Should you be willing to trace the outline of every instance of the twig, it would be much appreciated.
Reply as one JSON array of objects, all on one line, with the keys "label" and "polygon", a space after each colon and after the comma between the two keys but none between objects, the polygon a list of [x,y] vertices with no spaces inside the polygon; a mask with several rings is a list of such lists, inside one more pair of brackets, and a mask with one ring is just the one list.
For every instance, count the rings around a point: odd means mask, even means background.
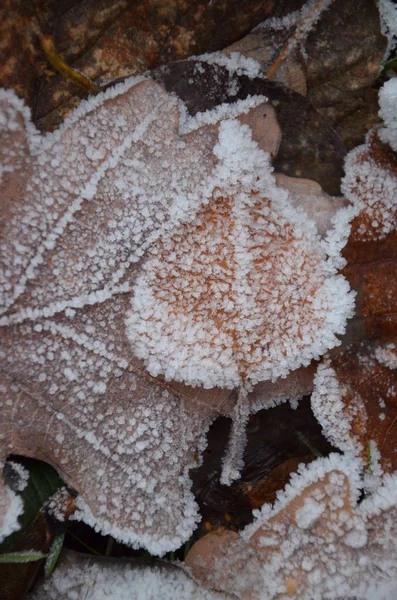
[{"label": "twig", "polygon": [[77,70],[69,66],[58,53],[55,48],[53,40],[50,36],[46,35],[40,38],[40,43],[47,59],[53,67],[56,70],[68,79],[72,81],[81,87],[95,93],[102,91],[101,86],[96,85],[92,80]]}]

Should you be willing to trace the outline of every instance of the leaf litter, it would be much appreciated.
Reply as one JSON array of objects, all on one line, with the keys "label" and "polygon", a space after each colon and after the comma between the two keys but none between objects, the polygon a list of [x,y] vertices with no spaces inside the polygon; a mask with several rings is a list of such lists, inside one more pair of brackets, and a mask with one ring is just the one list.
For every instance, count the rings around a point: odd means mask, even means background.
[{"label": "leaf litter", "polygon": [[[203,447],[203,436],[214,413],[205,401],[195,413],[184,385],[240,387],[240,401],[253,383],[283,376],[340,343],[335,334],[343,333],[347,318],[352,315],[354,294],[338,271],[345,263],[339,253],[348,239],[350,219],[369,210],[370,202],[346,193],[353,205],[335,205],[324,230],[324,214],[330,211],[327,197],[320,219],[293,204],[287,187],[277,186],[268,157],[253,139],[249,127],[237,118],[210,119],[184,136],[178,127],[179,107],[156,83],[134,81],[131,89],[154,85],[164,100],[164,112],[157,120],[156,108],[131,131],[117,107],[118,89],[78,110],[57,133],[40,138],[29,123],[27,112],[12,94],[3,91],[4,115],[1,122],[11,141],[10,159],[2,173],[5,190],[5,263],[3,271],[3,313],[4,409],[11,414],[11,438],[5,434],[5,455],[18,446],[33,454],[53,452],[67,481],[67,468],[79,464],[75,455],[71,464],[62,444],[65,438],[62,426],[46,432],[45,448],[33,448],[20,431],[27,427],[21,416],[14,432],[14,412],[34,406],[34,421],[50,411],[55,422],[65,423],[78,439],[79,453],[86,443],[108,461],[87,494],[87,473],[92,474],[92,465],[79,465],[80,472],[73,477],[84,519],[96,527],[134,545],[142,544],[158,555],[187,537],[198,515],[189,491],[188,468],[193,464],[195,451]],[[318,570],[312,562],[323,562],[333,544],[346,544],[340,554],[343,565],[330,563],[330,579],[324,579],[324,592],[331,597],[354,592],[363,598],[379,584],[375,578],[366,581],[360,576],[380,538],[367,533],[383,527],[379,568],[393,547],[391,528],[395,499],[394,476],[386,477],[357,510],[361,463],[348,452],[343,458],[319,459],[294,476],[273,510],[265,506],[242,538],[247,542],[269,521],[272,534],[294,541],[271,559],[277,575],[270,584],[268,599],[279,593],[301,593],[302,599],[318,590]],[[189,365],[189,352],[176,344],[177,365],[169,364],[168,343],[161,339],[164,328],[160,327],[157,343],[151,344],[151,336],[156,335],[154,319],[165,319],[160,304],[166,298],[165,326],[178,295],[161,287],[164,265],[179,284],[178,290],[189,297],[197,284],[183,286],[185,275],[175,257],[189,236],[197,249],[182,267],[187,273],[197,254],[207,280],[209,272],[217,286],[221,270],[206,246],[208,213],[214,220],[224,217],[227,234],[220,236],[220,255],[230,260],[230,248],[235,255],[233,268],[225,268],[238,310],[233,324],[239,344],[250,342],[242,361],[237,348],[232,357],[233,369],[219,369],[218,338],[211,339],[212,329],[203,332],[210,356],[209,380],[202,375],[204,368]],[[277,336],[255,354],[245,316],[255,308],[251,286],[246,283],[257,255],[248,244],[251,236],[263,244],[263,235],[280,241],[283,257],[297,245],[304,264],[313,255],[318,259],[321,284],[329,291],[317,298],[310,286],[304,301],[309,307],[308,325],[324,323],[325,346],[318,345],[304,327],[296,339],[290,325],[282,352],[272,346]],[[151,124],[154,138],[163,131],[162,145],[171,155],[189,159],[189,142],[197,153],[180,178],[174,178],[157,144],[150,139]],[[133,143],[139,156],[160,161],[156,193],[145,193],[145,160],[123,164]],[[262,550],[238,548],[249,560],[248,576],[239,583],[241,591],[255,594],[255,562],[263,563]],[[304,532],[320,522],[324,530],[314,531],[317,547],[322,539],[324,551],[302,562],[302,550],[309,541]],[[291,506],[296,497],[301,505],[287,533],[269,517]],[[124,207],[132,200],[122,183],[131,169],[138,238]],[[95,122],[88,139],[73,137],[73,125],[85,122],[90,132],[90,118]],[[132,483],[144,492],[130,511],[125,502]],[[127,322],[128,341],[121,340],[123,358],[119,358],[117,336],[125,326],[125,311],[133,299]],[[119,117],[119,131],[106,135],[110,106]],[[390,368],[390,346],[377,349],[377,361]],[[73,406],[73,416],[50,406],[49,398]],[[102,195],[116,205],[116,224],[113,228]],[[125,455],[136,457],[137,469],[120,467],[119,457]],[[143,319],[144,342],[138,351],[135,324]],[[263,102],[263,98],[245,101],[241,113],[253,110]],[[199,284],[195,301],[207,303],[209,292]],[[95,515],[84,497],[91,494],[101,503]],[[233,146],[236,137],[246,150],[246,165]],[[262,231],[251,213],[252,203],[266,225]],[[164,413],[172,433],[155,444],[154,440],[164,433]],[[141,362],[126,352],[130,343],[151,374],[147,375]],[[121,403],[107,404],[120,390],[128,389]],[[197,335],[200,349],[202,327],[188,329],[188,339]],[[392,590],[394,567],[391,562],[385,592]],[[395,143],[385,110],[384,115],[388,142]],[[369,557],[360,559],[351,551],[365,546]],[[378,214],[389,224],[390,210],[381,206]],[[16,187],[20,201],[27,192],[27,202],[11,203]],[[275,267],[275,291],[284,284]],[[302,356],[290,356],[297,338]],[[259,546],[273,546],[260,531]],[[252,172],[251,158],[258,161],[260,175]],[[171,120],[176,143],[167,140]],[[181,495],[184,502],[184,522],[179,517]],[[2,502],[14,510],[5,490]],[[134,410],[127,411],[132,391]],[[166,481],[156,472],[161,463]],[[377,176],[372,169],[368,177],[371,184]],[[147,306],[154,318],[144,319]],[[155,263],[163,251],[167,260]],[[99,127],[105,139],[94,136]],[[175,495],[175,479],[182,485]],[[209,317],[202,311],[200,325]],[[311,269],[302,274],[310,281]],[[118,386],[109,393],[116,377]]]}]

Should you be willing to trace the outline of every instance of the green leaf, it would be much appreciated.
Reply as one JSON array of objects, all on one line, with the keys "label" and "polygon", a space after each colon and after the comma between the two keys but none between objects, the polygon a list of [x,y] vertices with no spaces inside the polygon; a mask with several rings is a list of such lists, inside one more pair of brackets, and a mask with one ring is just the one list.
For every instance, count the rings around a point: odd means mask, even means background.
[{"label": "green leaf", "polygon": [[23,466],[29,473],[29,480],[24,490],[20,493],[24,506],[24,510],[22,514],[19,518],[21,528],[6,538],[0,546],[0,551],[6,551],[9,546],[17,538],[18,534],[30,524],[42,508],[45,502],[59,489],[65,485],[63,481],[53,467],[44,462],[19,456],[12,456],[12,462],[17,462]]},{"label": "green leaf", "polygon": [[45,569],[45,577],[49,577],[52,573],[55,567],[57,562],[64,543],[65,533],[66,532],[62,532],[62,533],[56,536],[53,541],[50,548],[46,561],[44,571]]},{"label": "green leaf", "polygon": [[16,552],[11,552],[7,554],[0,554],[0,563],[21,563],[32,562],[40,560],[46,558],[46,555],[36,551],[32,550]]}]

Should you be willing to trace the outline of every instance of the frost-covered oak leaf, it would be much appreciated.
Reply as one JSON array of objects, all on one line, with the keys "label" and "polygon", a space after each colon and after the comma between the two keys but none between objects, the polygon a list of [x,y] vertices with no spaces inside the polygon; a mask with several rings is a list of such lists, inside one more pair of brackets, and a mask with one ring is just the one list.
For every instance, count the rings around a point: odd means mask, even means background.
[{"label": "frost-covered oak leaf", "polygon": [[[138,263],[149,246],[183,219],[191,218],[213,194],[217,161],[213,149],[218,139],[218,118],[225,118],[225,111],[204,114],[205,127],[187,118],[182,104],[155,82],[131,80],[81,104],[58,131],[41,137],[30,121],[29,112],[12,92],[0,92],[0,123],[2,140],[0,261],[1,335],[0,361],[1,379],[0,397],[1,409],[0,442],[1,462],[11,453],[33,456],[53,463],[65,480],[79,492],[80,518],[132,545],[144,545],[156,554],[180,546],[190,535],[198,519],[198,509],[190,489],[189,468],[197,463],[206,430],[215,414],[229,411],[234,401],[229,394],[214,390],[207,392],[169,385],[150,376],[133,354],[125,334],[125,316]],[[251,116],[259,143],[276,147],[279,134],[263,99],[256,96],[228,108],[228,113],[245,121]],[[0,502],[4,536],[14,528],[22,505],[7,488],[0,489]],[[257,110],[269,115],[272,133],[267,139],[257,121]]]},{"label": "frost-covered oak leaf", "polygon": [[[272,174],[268,154],[276,154],[280,134],[272,107],[258,96],[188,118],[183,104],[153,81],[130,80],[80,105],[57,131],[42,137],[30,123],[28,111],[11,92],[0,92],[3,148],[0,293],[1,301],[1,461],[11,452],[33,456],[51,462],[78,492],[79,518],[131,545],[143,545],[156,554],[177,547],[190,536],[198,519],[198,509],[190,489],[189,468],[196,464],[204,443],[204,434],[215,414],[231,412],[237,398],[228,391],[191,388],[184,384],[198,383],[197,366],[204,377],[201,351],[193,370],[194,377],[187,377],[179,345],[175,354],[181,373],[174,375],[180,384],[153,377],[131,350],[139,342],[131,306],[140,299],[154,315],[148,331],[154,331],[163,317],[141,285],[158,273],[152,265],[166,248],[170,250],[160,268],[172,278],[169,268],[186,270],[189,286],[194,280],[190,265],[197,264],[197,302],[209,301],[202,293],[206,243],[215,235],[208,257],[210,267],[221,251],[225,260],[214,265],[231,290],[231,306],[220,296],[214,281],[222,324],[229,310],[233,324],[221,334],[236,338],[230,349],[234,369],[225,368],[226,380],[213,359],[220,345],[212,335],[206,386],[240,384],[246,371],[250,382],[268,379],[270,383],[254,393],[255,406],[285,396],[299,370],[291,373],[279,389],[270,380],[310,361],[335,344],[353,304],[346,281],[335,273],[340,264],[339,252],[346,236],[347,211],[313,184],[306,183],[323,206],[313,200],[314,214],[299,208],[299,193],[287,179],[278,188]],[[14,519],[20,508],[5,489],[1,489],[3,512]],[[263,353],[258,342],[268,324],[284,341],[280,347],[267,340]],[[286,317],[281,323],[291,331],[277,330],[274,319],[288,307],[305,327]],[[242,430],[249,406],[237,403],[234,412]],[[191,330],[185,338],[186,357],[191,358]],[[180,252],[188,255],[188,262],[174,263]],[[258,284],[262,276],[265,285],[280,283],[273,291]],[[252,280],[253,297],[247,296],[247,282]],[[270,277],[264,266],[268,245]],[[145,268],[131,294],[135,278],[142,270],[142,257]],[[236,367],[236,341],[242,342]],[[197,243],[196,254],[185,240]],[[164,355],[164,339],[159,340],[159,351]],[[294,342],[301,348],[301,358],[293,348]],[[286,262],[280,266],[269,253]],[[142,340],[149,322],[144,318]],[[233,453],[241,458],[239,443]],[[169,372],[158,367],[155,375]],[[246,345],[252,335],[252,350]]]},{"label": "frost-covered oak leaf", "polygon": [[374,600],[389,600],[395,597],[397,590],[396,530],[397,502],[397,480],[395,474],[385,476],[377,490],[358,504],[361,493],[360,464],[352,459],[333,454],[326,459],[318,459],[307,467],[302,465],[273,507],[265,504],[256,514],[254,522],[240,533],[224,530],[209,534],[194,545],[185,560],[197,579],[207,587],[231,593],[244,600],[282,600],[289,598],[308,600],[315,598]]}]

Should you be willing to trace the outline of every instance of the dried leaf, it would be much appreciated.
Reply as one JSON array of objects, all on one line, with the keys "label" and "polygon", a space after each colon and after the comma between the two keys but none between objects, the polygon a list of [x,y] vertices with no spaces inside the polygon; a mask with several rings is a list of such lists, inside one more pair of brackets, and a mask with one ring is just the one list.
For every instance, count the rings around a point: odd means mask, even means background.
[{"label": "dried leaf", "polygon": [[301,600],[312,598],[356,598],[367,600],[392,598],[395,592],[397,572],[395,520],[396,516],[397,484],[395,475],[386,477],[377,491],[358,506],[357,502],[360,495],[359,464],[335,454],[326,459],[319,459],[308,467],[301,466],[273,508],[267,505],[257,512],[256,521],[239,535],[229,531],[219,531],[202,538],[190,550],[186,562],[200,582],[208,587],[235,594],[239,598],[277,600],[292,597]]},{"label": "dried leaf", "polygon": [[88,556],[69,551],[61,554],[61,559],[51,578],[37,585],[33,592],[27,597],[31,600],[68,600],[71,596],[77,596],[86,600],[97,600],[104,597],[110,600],[117,600],[121,598],[127,598],[131,600],[172,600],[176,598],[188,598],[194,600],[229,600],[230,596],[209,591],[202,588],[178,566],[164,561],[156,561],[146,565],[144,560],[118,560]]}]

